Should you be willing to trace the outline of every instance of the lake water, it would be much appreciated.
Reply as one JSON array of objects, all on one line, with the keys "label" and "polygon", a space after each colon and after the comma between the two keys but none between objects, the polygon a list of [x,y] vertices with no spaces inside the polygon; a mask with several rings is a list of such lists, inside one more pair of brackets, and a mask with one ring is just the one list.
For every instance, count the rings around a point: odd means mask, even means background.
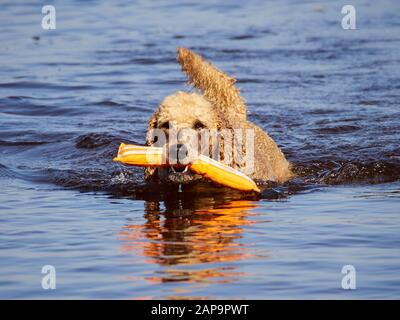
[{"label": "lake water", "polygon": [[[400,298],[400,89],[400,26],[398,1],[352,1],[357,13],[357,30],[344,30],[341,26],[341,3],[324,3],[316,1],[182,2],[118,1],[107,4],[96,1],[55,1],[58,29],[45,31],[41,27],[41,1],[2,1],[0,13],[0,244],[0,298],[67,298],[177,299],[198,298],[260,299],[307,298],[317,299]],[[201,54],[238,79],[238,84],[248,104],[250,119],[269,132],[293,164],[299,177],[283,185],[264,190],[259,198],[207,184],[189,186],[179,193],[177,188],[144,185],[142,170],[112,163],[120,142],[143,144],[147,119],[163,98],[177,90],[189,90],[175,60],[177,46],[185,46]],[[41,285],[43,265],[53,265],[56,270],[56,290],[44,290]],[[343,265],[353,265],[356,271],[357,290],[342,290]]]}]

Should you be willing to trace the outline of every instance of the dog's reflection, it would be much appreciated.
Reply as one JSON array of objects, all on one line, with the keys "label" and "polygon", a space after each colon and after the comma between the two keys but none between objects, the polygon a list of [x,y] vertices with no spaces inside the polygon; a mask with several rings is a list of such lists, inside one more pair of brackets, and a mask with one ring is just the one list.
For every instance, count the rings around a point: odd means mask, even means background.
[{"label": "dog's reflection", "polygon": [[235,270],[224,265],[205,269],[205,263],[232,262],[248,258],[250,254],[246,244],[240,242],[243,232],[243,227],[251,223],[249,217],[253,214],[249,211],[256,206],[256,202],[245,200],[235,200],[221,203],[214,197],[166,199],[162,202],[154,201],[145,201],[146,222],[142,225],[126,225],[120,233],[120,238],[123,242],[123,251],[133,251],[138,254],[149,258],[149,262],[164,266],[163,272],[146,278],[151,281],[204,281],[219,278],[215,281],[226,281],[226,278],[235,275]]}]

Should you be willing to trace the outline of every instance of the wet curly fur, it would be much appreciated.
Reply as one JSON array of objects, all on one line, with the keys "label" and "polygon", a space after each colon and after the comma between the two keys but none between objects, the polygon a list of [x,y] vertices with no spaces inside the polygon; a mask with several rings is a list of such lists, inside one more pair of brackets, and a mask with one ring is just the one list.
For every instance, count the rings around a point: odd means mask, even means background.
[{"label": "wet curly fur", "polygon": [[[148,125],[148,132],[146,140],[147,145],[153,144],[151,129],[164,128],[166,123],[172,123],[178,131],[183,128],[195,128],[199,124],[208,129],[254,129],[254,171],[250,176],[254,179],[268,181],[285,182],[293,176],[289,163],[282,152],[272,138],[259,127],[247,120],[246,112],[247,108],[244,100],[241,96],[239,89],[235,87],[235,80],[195,53],[185,48],[178,48],[177,60],[182,66],[182,71],[187,75],[189,83],[201,93],[190,93],[179,91],[165,98],[149,120]],[[146,179],[153,179],[158,177],[162,174],[161,169],[148,168],[145,173]],[[240,165],[232,162],[231,166],[241,169]]]}]

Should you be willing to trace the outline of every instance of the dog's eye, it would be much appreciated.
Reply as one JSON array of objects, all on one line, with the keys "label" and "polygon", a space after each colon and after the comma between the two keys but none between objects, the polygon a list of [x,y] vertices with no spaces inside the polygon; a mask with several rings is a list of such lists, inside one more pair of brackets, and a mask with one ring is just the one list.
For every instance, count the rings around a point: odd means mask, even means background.
[{"label": "dog's eye", "polygon": [[163,123],[162,123],[159,128],[164,129],[169,129],[169,122],[167,121]]},{"label": "dog's eye", "polygon": [[196,121],[193,126],[194,129],[197,130],[203,129],[206,128],[206,125],[200,121]]}]

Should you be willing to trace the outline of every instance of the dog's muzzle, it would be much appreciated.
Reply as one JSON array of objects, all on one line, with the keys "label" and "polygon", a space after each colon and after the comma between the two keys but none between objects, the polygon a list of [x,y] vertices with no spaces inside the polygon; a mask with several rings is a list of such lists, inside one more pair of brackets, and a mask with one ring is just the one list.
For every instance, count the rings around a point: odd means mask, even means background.
[{"label": "dog's muzzle", "polygon": [[202,178],[201,176],[194,173],[190,170],[188,166],[193,159],[192,158],[188,146],[184,144],[174,144],[169,149],[169,159],[168,157],[169,167],[166,169],[160,169],[168,172],[163,172],[168,182],[183,184],[198,180]]}]

